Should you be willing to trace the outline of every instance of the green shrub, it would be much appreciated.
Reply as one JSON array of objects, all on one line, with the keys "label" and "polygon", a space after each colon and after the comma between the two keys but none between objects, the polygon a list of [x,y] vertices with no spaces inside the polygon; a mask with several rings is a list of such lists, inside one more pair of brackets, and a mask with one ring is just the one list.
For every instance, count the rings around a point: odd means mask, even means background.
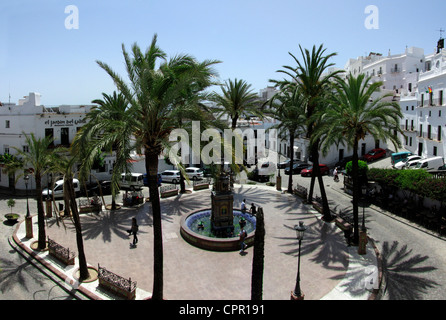
[{"label": "green shrub", "polygon": [[[363,177],[366,176],[369,169],[367,164],[365,161],[359,160],[358,161],[358,173],[359,177]],[[353,168],[353,164],[352,161],[350,161],[346,164],[345,168],[347,175],[352,175]]]}]

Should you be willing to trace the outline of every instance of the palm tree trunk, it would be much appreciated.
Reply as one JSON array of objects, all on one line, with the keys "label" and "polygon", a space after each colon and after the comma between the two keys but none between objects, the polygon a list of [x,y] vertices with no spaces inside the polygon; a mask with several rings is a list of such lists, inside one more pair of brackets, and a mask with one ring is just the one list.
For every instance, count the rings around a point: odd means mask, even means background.
[{"label": "palm tree trunk", "polygon": [[89,273],[85,255],[84,247],[83,242],[82,231],[79,214],[77,206],[75,197],[75,193],[72,180],[73,181],[72,177],[69,177],[65,182],[64,190],[68,190],[67,195],[68,193],[69,206],[68,210],[72,209],[71,210],[76,232],[76,240],[78,252],[79,268],[80,275],[79,276],[80,280],[84,280],[89,278]]},{"label": "palm tree trunk", "polygon": [[263,208],[260,207],[256,215],[256,226],[254,242],[253,259],[252,275],[251,284],[251,300],[262,300],[263,286],[264,257],[264,242],[265,234],[264,221]]},{"label": "palm tree trunk", "polygon": [[160,204],[159,193],[157,183],[158,159],[158,154],[147,151],[151,149],[146,148],[145,155],[145,161],[146,171],[148,175],[148,181],[153,218],[154,244],[154,268],[153,289],[152,300],[163,300],[163,254],[162,231],[161,211]]},{"label": "palm tree trunk", "polygon": [[293,179],[292,177],[293,173],[294,155],[294,132],[290,132],[290,141],[289,139],[290,147],[290,172],[288,180],[288,188],[287,192],[290,193],[294,192],[293,191]]},{"label": "palm tree trunk", "polygon": [[[319,152],[316,146],[313,148],[312,157],[313,163],[312,180],[312,184],[310,188],[311,192],[314,187],[314,182],[315,178],[317,178],[320,189],[322,202],[322,212],[324,221],[329,221],[333,220],[328,204],[328,202],[324,184],[322,176],[319,165]],[[319,145],[319,140],[314,144],[317,146]]]},{"label": "palm tree trunk", "polygon": [[41,177],[40,173],[36,172],[35,178],[36,182],[37,202],[38,224],[38,249],[43,251],[46,247],[46,236],[44,214],[44,209],[42,195]]}]

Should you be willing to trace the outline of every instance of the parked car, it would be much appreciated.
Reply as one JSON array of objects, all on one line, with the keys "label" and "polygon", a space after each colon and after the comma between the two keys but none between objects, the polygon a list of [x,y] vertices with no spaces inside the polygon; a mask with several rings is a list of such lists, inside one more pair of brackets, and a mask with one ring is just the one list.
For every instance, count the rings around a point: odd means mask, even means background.
[{"label": "parked car", "polygon": [[259,169],[255,168],[254,170],[248,173],[248,178],[251,180],[262,182],[268,182],[270,178],[270,176],[268,175],[264,175],[260,174]]},{"label": "parked car", "polygon": [[420,160],[419,158],[418,160],[408,161],[402,169],[414,169],[417,165]]},{"label": "parked car", "polygon": [[125,190],[128,189],[133,190],[140,189],[143,187],[144,183],[143,178],[143,174],[141,173],[122,173],[121,176],[121,180],[119,184],[120,188]]},{"label": "parked car", "polygon": [[427,158],[429,159],[424,159],[420,160],[414,169],[436,170],[442,166],[444,165],[444,160],[442,157],[438,156],[437,157]]},{"label": "parked car", "polygon": [[178,170],[166,170],[162,172],[161,175],[162,182],[170,182],[175,184],[180,182],[180,171]]},{"label": "parked car", "polygon": [[339,161],[335,164],[335,167],[338,167],[340,169],[344,169],[347,163],[352,160],[353,157],[352,156],[349,156],[345,157]]},{"label": "parked car", "polygon": [[[54,198],[62,198],[63,196],[63,179],[62,179],[55,182],[53,190],[49,190],[48,188],[43,189],[42,194],[43,198],[52,197],[52,196],[54,192]],[[73,179],[73,185],[75,193],[75,195],[77,198],[80,194],[80,187],[79,180],[77,179]]]},{"label": "parked car", "polygon": [[362,157],[365,161],[369,162],[377,160],[386,156],[386,150],[385,150],[381,148],[376,148],[369,151],[369,152]]},{"label": "parked car", "polygon": [[[292,168],[292,174],[297,174],[301,173],[302,170],[307,168],[311,166],[310,164],[302,162],[298,162],[300,163],[295,163]],[[290,168],[286,168],[288,169],[285,169],[285,174],[288,175],[290,174]]]},{"label": "parked car", "polygon": [[[292,160],[288,159],[284,161],[279,163],[277,166],[278,169],[283,169],[288,168],[290,167],[290,163],[291,161]],[[301,162],[300,160],[294,159],[293,162],[295,164]]]},{"label": "parked car", "polygon": [[189,179],[195,180],[202,179],[204,175],[203,171],[199,168],[195,167],[189,167],[185,169],[185,171]]},{"label": "parked car", "polygon": [[401,161],[400,161],[393,165],[394,168],[397,169],[405,169],[406,166],[409,162],[417,160],[421,160],[423,158],[420,156],[416,155],[413,155],[409,156],[405,159]]},{"label": "parked car", "polygon": [[[90,188],[88,192],[89,196],[96,194],[96,195],[100,196],[101,194],[104,195],[111,195],[111,181],[102,181],[98,184],[95,184]],[[100,188],[99,186],[100,184]]]},{"label": "parked car", "polygon": [[[143,181],[145,186],[148,186],[148,179],[147,174],[143,174]],[[160,185],[161,186],[162,181],[161,174],[158,173],[157,175],[158,179],[157,183],[159,188]]]},{"label": "parked car", "polygon": [[[301,176],[305,177],[310,176],[312,175],[313,167],[314,166],[309,166],[311,167],[306,168],[301,171]],[[327,176],[329,173],[329,169],[327,165],[323,164],[319,164],[320,170],[322,175],[326,174]]]},{"label": "parked car", "polygon": [[406,161],[408,157],[414,155],[410,152],[408,151],[401,151],[403,152],[392,153],[391,156],[391,162],[392,166],[394,166],[398,163],[402,161]]}]

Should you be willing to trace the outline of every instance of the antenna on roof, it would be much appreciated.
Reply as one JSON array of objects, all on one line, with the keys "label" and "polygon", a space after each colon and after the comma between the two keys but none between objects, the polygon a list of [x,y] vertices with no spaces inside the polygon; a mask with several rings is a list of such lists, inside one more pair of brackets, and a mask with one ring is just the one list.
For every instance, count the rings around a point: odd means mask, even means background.
[{"label": "antenna on roof", "polygon": [[436,30],[440,32],[440,39],[444,38],[443,37],[443,32],[445,32],[445,30],[441,28],[438,30]]}]

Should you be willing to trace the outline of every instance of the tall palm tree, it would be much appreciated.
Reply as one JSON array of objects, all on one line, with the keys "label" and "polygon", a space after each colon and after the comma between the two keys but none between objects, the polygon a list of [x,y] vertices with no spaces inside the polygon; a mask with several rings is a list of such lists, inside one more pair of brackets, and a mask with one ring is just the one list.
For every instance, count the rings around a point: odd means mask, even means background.
[{"label": "tall palm tree", "polygon": [[32,169],[31,172],[34,175],[36,184],[38,227],[38,249],[42,250],[46,248],[46,236],[44,216],[44,209],[42,195],[42,176],[47,173],[50,167],[52,159],[52,149],[49,148],[53,141],[53,137],[36,138],[32,132],[30,135],[24,134],[25,136],[26,145],[28,145],[28,152],[16,148],[18,155],[20,155],[26,167]]},{"label": "tall palm tree", "polygon": [[297,86],[276,82],[279,86],[280,90],[267,102],[271,108],[267,109],[264,113],[271,116],[279,121],[279,123],[272,127],[279,129],[279,135],[288,136],[289,138],[290,150],[290,171],[287,192],[292,193],[293,187],[292,169],[294,161],[294,141],[297,136],[305,132],[306,126],[305,127],[306,121],[305,113],[306,107],[306,100]]},{"label": "tall palm tree", "polygon": [[80,172],[80,176],[83,180],[87,179],[95,159],[103,152],[107,152],[111,154],[114,149],[116,157],[113,167],[111,188],[112,194],[112,210],[116,210],[116,195],[119,194],[119,182],[122,172],[127,172],[131,170],[131,166],[128,161],[130,157],[130,151],[132,147],[132,140],[127,138],[132,134],[131,128],[127,124],[133,116],[126,100],[122,93],[117,93],[115,90],[112,95],[103,93],[103,99],[96,99],[91,102],[97,104],[88,114],[86,118],[87,124],[82,127],[77,134],[73,142],[72,147],[78,154],[84,154],[80,157],[81,163]]},{"label": "tall palm tree", "polygon": [[390,100],[392,93],[376,96],[383,82],[370,82],[371,77],[366,78],[364,74],[360,74],[356,77],[350,74],[346,80],[337,79],[330,101],[330,106],[322,113],[312,139],[322,141],[322,152],[326,153],[330,147],[341,143],[353,148],[352,170],[353,188],[354,243],[358,243],[359,238],[358,223],[358,200],[360,195],[359,190],[358,163],[358,149],[359,141],[369,134],[376,140],[391,141],[395,147],[400,147],[400,142],[396,133],[402,131],[399,127],[400,120],[402,114],[398,103]]},{"label": "tall palm tree", "polygon": [[221,85],[221,94],[214,93],[211,98],[217,105],[217,108],[214,110],[218,116],[228,115],[231,120],[231,129],[233,130],[236,128],[237,122],[240,117],[248,117],[252,115],[261,116],[259,110],[258,95],[252,92],[251,85],[244,80],[240,79],[241,80],[235,79],[233,82],[230,78],[224,85]]},{"label": "tall palm tree", "polygon": [[169,135],[175,127],[173,117],[177,109],[181,107],[182,93],[186,90],[197,92],[203,90],[208,82],[206,79],[215,75],[212,69],[213,65],[218,62],[209,60],[199,63],[192,57],[188,55],[178,55],[167,60],[166,55],[157,44],[157,35],[155,34],[148,49],[143,53],[137,44],[132,45],[131,51],[132,57],[122,44],[122,48],[127,74],[131,84],[126,83],[110,66],[98,60],[98,65],[106,71],[129,103],[129,111],[133,116],[125,121],[134,139],[134,147],[139,152],[143,152],[145,159],[145,167],[147,172],[154,226],[154,277],[152,298],[158,300],[163,298],[163,251],[161,213],[159,195],[157,184],[158,159],[169,139]]},{"label": "tall palm tree", "polygon": [[[76,201],[75,192],[73,184],[73,179],[75,174],[74,169],[75,165],[79,160],[79,154],[71,151],[74,151],[66,148],[59,148],[54,150],[51,167],[51,171],[59,174],[63,176],[63,183],[64,201],[68,207],[67,209],[71,210],[71,214],[74,223],[76,235],[76,240],[78,252],[79,268],[79,278],[81,281],[89,278],[89,274],[83,242],[82,230],[78,208]],[[75,153],[78,156],[74,156]]]},{"label": "tall palm tree", "polygon": [[296,67],[284,66],[285,70],[278,70],[293,78],[289,82],[299,87],[302,93],[307,98],[307,107],[306,111],[307,123],[307,137],[310,141],[310,153],[313,166],[310,189],[308,195],[308,201],[311,202],[314,188],[315,179],[318,179],[323,205],[323,216],[324,220],[329,221],[333,219],[329,208],[325,190],[319,166],[319,140],[311,139],[316,124],[313,119],[313,115],[326,105],[324,102],[325,94],[329,87],[331,81],[337,78],[340,71],[329,72],[329,68],[333,66],[333,63],[329,63],[329,59],[336,55],[335,53],[325,55],[325,50],[321,44],[319,47],[313,46],[311,52],[307,49],[303,49],[299,46],[302,57],[302,62],[289,52],[297,65]]}]

